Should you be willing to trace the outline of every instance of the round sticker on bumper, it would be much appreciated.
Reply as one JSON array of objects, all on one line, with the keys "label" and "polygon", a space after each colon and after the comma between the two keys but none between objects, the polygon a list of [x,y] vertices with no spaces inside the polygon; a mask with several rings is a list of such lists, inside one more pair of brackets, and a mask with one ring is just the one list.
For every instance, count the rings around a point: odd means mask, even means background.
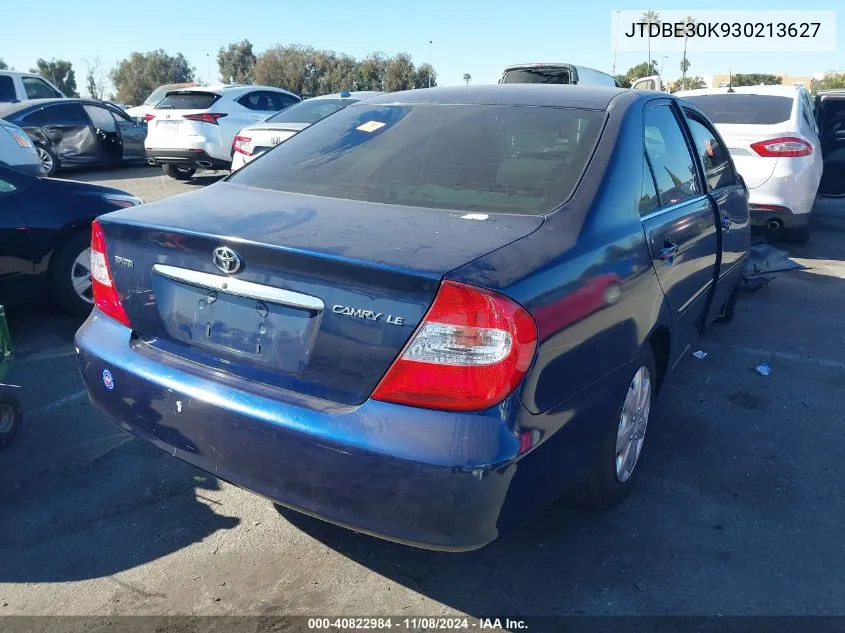
[{"label": "round sticker on bumper", "polygon": [[111,373],[108,369],[104,369],[102,373],[102,377],[105,387],[109,390],[114,390],[114,381],[113,377]]}]

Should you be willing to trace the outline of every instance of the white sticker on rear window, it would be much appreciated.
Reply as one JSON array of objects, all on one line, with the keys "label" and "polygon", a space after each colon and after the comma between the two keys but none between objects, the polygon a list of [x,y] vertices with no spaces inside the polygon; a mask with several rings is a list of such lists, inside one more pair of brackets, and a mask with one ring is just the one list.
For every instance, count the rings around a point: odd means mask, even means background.
[{"label": "white sticker on rear window", "polygon": [[383,122],[375,121],[370,121],[359,126],[356,129],[360,131],[367,132],[373,132],[387,125]]}]

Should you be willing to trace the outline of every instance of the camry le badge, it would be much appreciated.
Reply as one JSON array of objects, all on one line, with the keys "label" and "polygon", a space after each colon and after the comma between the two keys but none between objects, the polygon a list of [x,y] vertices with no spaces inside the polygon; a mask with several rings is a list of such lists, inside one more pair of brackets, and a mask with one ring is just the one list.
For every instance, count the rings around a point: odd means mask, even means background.
[{"label": "camry le badge", "polygon": [[354,308],[338,304],[332,307],[332,312],[336,314],[374,321],[383,320],[389,324],[396,325],[404,325],[404,317],[371,311],[358,308]]},{"label": "camry le badge", "polygon": [[236,252],[230,248],[225,246],[214,248],[213,255],[213,262],[218,269],[227,274],[233,274],[240,270],[242,264],[240,258]]}]

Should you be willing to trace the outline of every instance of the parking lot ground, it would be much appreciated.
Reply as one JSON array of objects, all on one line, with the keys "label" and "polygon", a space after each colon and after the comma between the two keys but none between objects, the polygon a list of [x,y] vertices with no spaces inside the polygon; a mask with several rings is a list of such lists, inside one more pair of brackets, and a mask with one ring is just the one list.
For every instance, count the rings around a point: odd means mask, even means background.
[{"label": "parking lot ground", "polygon": [[[72,337],[80,322],[45,312],[12,315],[10,326],[19,356],[9,380],[20,384],[27,420],[16,444],[0,454],[0,614],[77,614],[436,615],[459,612],[478,617],[563,614],[845,615],[845,552],[841,537],[845,506],[841,483],[845,389],[845,200],[820,200],[810,244],[787,250],[808,269],[781,274],[766,288],[741,298],[734,323],[714,326],[697,347],[709,354],[702,360],[686,357],[660,396],[649,427],[638,484],[630,498],[615,510],[599,513],[560,502],[523,528],[474,553],[450,554],[415,550],[357,534],[287,511],[280,514],[269,501],[223,483],[122,433],[92,410],[83,393],[73,354]],[[150,168],[109,173],[115,183],[150,200],[197,186],[168,180]],[[761,361],[769,361],[773,373],[766,378],[753,370]]]}]

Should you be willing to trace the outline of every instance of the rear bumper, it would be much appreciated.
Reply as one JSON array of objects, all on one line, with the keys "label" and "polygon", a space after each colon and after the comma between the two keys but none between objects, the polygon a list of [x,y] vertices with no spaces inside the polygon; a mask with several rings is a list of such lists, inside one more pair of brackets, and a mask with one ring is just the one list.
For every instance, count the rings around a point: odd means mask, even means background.
[{"label": "rear bumper", "polygon": [[784,207],[778,209],[760,208],[756,208],[752,202],[749,207],[752,228],[757,229],[769,229],[772,222],[779,223],[778,228],[784,228],[788,229],[804,227],[808,224],[810,215],[809,212],[805,213],[794,213],[791,209]]},{"label": "rear bumper", "polygon": [[[80,369],[92,403],[118,426],[163,450],[218,477],[297,510],[375,536],[426,548],[459,551],[481,547],[496,538],[506,497],[516,497],[521,516],[527,508],[525,496],[512,490],[519,451],[519,438],[504,415],[520,415],[525,410],[513,405],[498,407],[493,415],[443,413],[372,401],[351,408],[320,401],[281,401],[281,392],[249,383],[249,391],[225,383],[195,365],[184,364],[133,339],[130,330],[95,310],[75,336]],[[112,390],[105,387],[104,370],[110,371]],[[545,482],[542,491],[555,496],[554,487]]]},{"label": "rear bumper", "polygon": [[232,162],[213,157],[204,150],[200,149],[188,149],[146,148],[147,161],[151,164],[159,165],[168,164],[176,164],[187,167],[228,170]]}]

